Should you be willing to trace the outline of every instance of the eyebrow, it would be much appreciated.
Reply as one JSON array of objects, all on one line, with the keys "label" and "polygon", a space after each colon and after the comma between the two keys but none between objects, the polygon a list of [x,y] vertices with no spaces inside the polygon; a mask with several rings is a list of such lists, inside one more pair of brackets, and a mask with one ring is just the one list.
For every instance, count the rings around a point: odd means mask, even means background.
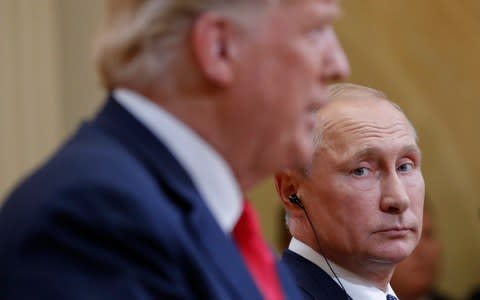
[{"label": "eyebrow", "polygon": [[[371,157],[383,151],[381,148],[377,147],[367,147],[355,153],[352,157],[353,160],[360,160],[369,157]],[[402,155],[409,154],[407,153],[412,153],[416,155],[420,158],[421,156],[421,152],[417,144],[410,144],[402,147],[399,152]]]},{"label": "eyebrow", "polygon": [[[317,18],[321,17],[322,23],[332,23],[338,20],[341,16],[343,12],[341,6],[335,1],[330,1],[336,3],[337,4],[333,4],[335,6],[328,9],[315,7],[313,10],[309,11],[309,17],[317,19]],[[326,3],[322,3],[319,5],[332,5],[332,4]]]}]

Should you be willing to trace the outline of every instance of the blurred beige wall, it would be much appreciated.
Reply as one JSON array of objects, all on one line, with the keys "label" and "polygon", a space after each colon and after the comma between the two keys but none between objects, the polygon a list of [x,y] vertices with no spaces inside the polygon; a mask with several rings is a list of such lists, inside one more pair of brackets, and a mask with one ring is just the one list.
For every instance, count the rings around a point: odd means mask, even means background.
[{"label": "blurred beige wall", "polygon": [[31,1],[27,0],[0,0],[0,155],[0,196],[4,193],[18,177],[22,175],[53,149],[58,142],[61,125],[59,108],[60,102],[59,63],[58,59],[59,47],[59,37],[56,29],[58,12],[54,1],[50,0]]},{"label": "blurred beige wall", "polygon": [[64,138],[77,126],[80,120],[90,115],[100,103],[103,96],[96,79],[91,61],[91,41],[102,13],[103,1],[91,0],[0,0],[0,166],[0,200],[11,189],[12,185],[47,158]]},{"label": "blurred beige wall", "polygon": [[[351,62],[353,73],[350,81],[381,89],[402,106],[417,128],[420,137],[424,160],[423,168],[429,194],[432,199],[444,251],[445,263],[438,287],[460,299],[475,282],[480,282],[480,229],[479,210],[480,174],[479,103],[480,86],[477,73],[480,68],[480,2],[475,0],[454,1],[440,0],[408,0],[396,1],[374,0],[343,0],[344,18],[338,22],[337,31]],[[91,40],[103,9],[103,0],[0,0],[0,160],[0,197],[5,194],[20,177],[43,161],[78,124],[80,120],[91,115],[102,101],[103,93],[97,83],[90,57]],[[279,202],[270,179],[251,192],[251,197],[260,211],[265,232],[272,242],[277,242]]]}]

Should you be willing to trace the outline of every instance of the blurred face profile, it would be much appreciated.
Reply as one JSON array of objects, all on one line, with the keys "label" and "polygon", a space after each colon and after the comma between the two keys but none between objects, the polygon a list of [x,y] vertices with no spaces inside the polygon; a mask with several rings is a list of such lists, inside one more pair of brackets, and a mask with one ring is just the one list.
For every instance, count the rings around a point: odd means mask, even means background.
[{"label": "blurred face profile", "polygon": [[396,264],[409,255],[415,247],[420,237],[424,194],[424,183],[420,167],[421,159],[414,132],[404,115],[387,101],[365,97],[361,99],[341,99],[330,103],[318,113],[323,130],[322,142],[314,157],[310,173],[298,191],[309,210],[323,250],[326,256],[341,266],[360,274],[371,265]]},{"label": "blurred face profile", "polygon": [[236,75],[238,98],[242,98],[237,117],[242,118],[244,132],[255,138],[245,141],[245,153],[256,158],[254,166],[268,172],[286,167],[303,165],[312,153],[312,133],[315,111],[326,102],[326,84],[333,80],[343,79],[349,72],[349,65],[332,27],[332,23],[337,17],[339,10],[336,0],[306,0],[304,1],[283,1],[279,4],[272,5],[255,25],[246,38],[247,42],[239,55],[241,64]]},{"label": "blurred face profile", "polygon": [[399,296],[408,295],[413,299],[425,295],[431,291],[438,271],[440,256],[440,244],[435,235],[432,216],[426,211],[423,217],[423,225],[422,236],[417,246],[411,255],[403,261],[396,267],[391,283],[393,287]]}]

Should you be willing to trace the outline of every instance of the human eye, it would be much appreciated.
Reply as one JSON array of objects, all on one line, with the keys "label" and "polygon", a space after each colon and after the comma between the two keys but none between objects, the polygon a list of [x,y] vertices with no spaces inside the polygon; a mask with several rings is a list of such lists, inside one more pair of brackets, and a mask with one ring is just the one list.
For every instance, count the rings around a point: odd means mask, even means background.
[{"label": "human eye", "polygon": [[370,172],[370,170],[366,167],[360,167],[358,168],[354,168],[356,169],[352,170],[352,175],[358,177],[363,177],[367,176]]},{"label": "human eye", "polygon": [[318,27],[314,27],[309,30],[308,33],[311,37],[317,37],[321,36],[324,32],[325,31],[324,28],[326,27],[322,26],[316,26]]},{"label": "human eye", "polygon": [[323,24],[321,25],[315,26],[310,28],[308,31],[308,36],[310,40],[317,42],[319,42],[323,40],[326,34],[328,26],[327,26]]},{"label": "human eye", "polygon": [[398,166],[397,169],[398,171],[403,172],[407,172],[413,169],[413,163],[411,162],[406,162],[408,163],[403,163]]}]

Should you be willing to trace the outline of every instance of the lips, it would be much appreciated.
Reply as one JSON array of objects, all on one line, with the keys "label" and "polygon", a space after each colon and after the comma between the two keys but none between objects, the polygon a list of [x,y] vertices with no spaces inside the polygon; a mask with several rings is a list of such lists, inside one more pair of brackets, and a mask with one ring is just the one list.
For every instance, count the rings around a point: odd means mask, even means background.
[{"label": "lips", "polygon": [[406,235],[411,232],[414,232],[415,230],[414,228],[410,227],[392,227],[388,228],[385,228],[374,232],[376,233],[383,234],[392,237],[402,237]]},{"label": "lips", "polygon": [[409,227],[390,227],[392,228],[387,228],[379,230],[378,231],[378,232],[389,231],[413,231],[413,228]]}]

